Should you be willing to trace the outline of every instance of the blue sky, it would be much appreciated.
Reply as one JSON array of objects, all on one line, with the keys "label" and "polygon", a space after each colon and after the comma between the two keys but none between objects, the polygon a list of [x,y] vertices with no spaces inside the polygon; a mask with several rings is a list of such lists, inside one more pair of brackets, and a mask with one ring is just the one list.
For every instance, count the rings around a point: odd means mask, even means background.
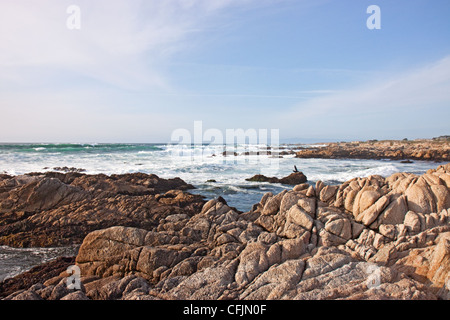
[{"label": "blue sky", "polygon": [[[281,139],[287,141],[303,141],[429,138],[450,133],[450,1],[398,0],[394,1],[376,0],[305,1],[299,0],[216,0],[113,1],[61,0],[21,1],[5,0],[0,3],[0,113],[3,120],[0,129],[0,142],[166,142],[176,128],[193,129],[194,121],[203,120],[203,129],[279,129]],[[381,10],[381,30],[369,30],[366,25],[368,5],[378,5]],[[68,5],[80,7],[80,30],[69,30],[66,25]]]}]

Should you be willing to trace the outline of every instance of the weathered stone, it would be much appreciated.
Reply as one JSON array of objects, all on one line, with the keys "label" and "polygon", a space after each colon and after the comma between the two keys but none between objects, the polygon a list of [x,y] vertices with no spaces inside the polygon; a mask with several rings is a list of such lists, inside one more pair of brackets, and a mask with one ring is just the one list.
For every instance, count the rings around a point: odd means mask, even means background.
[{"label": "weathered stone", "polygon": [[402,160],[406,159],[432,161],[450,161],[450,148],[449,143],[444,140],[438,142],[429,140],[425,141],[415,141],[413,144],[408,141],[363,141],[343,143],[328,143],[324,146],[319,148],[305,148],[295,153],[297,158],[314,158],[337,159],[381,159]]},{"label": "weathered stone", "polygon": [[76,301],[91,300],[81,291],[77,291],[70,293],[60,299],[62,300],[71,300]]},{"label": "weathered stone", "polygon": [[[29,300],[31,301],[42,300],[42,299],[35,291],[31,290],[26,290],[28,291],[23,291],[23,292],[14,296],[11,300]],[[7,298],[6,298],[7,300],[9,299]]]},{"label": "weathered stone", "polygon": [[445,209],[450,208],[450,195],[449,188],[443,185],[433,185],[430,187],[435,199],[436,199],[436,210],[438,211],[432,211],[435,212],[440,212]]},{"label": "weathered stone", "polygon": [[[431,280],[434,287],[439,288],[443,287],[448,286],[448,281],[450,281],[450,272],[449,274],[450,266],[450,232],[447,232],[440,235],[437,241],[437,244],[434,250],[427,275],[427,278]],[[447,287],[447,290],[450,290],[450,288]]]},{"label": "weathered stone", "polygon": [[325,225],[325,230],[344,239],[348,240],[353,237],[352,236],[352,232],[351,223],[348,219],[335,219],[337,220],[328,221]]},{"label": "weathered stone", "polygon": [[296,185],[293,189],[293,191],[297,192],[308,189],[309,188],[309,184],[305,183],[300,184]]},{"label": "weathered stone", "polygon": [[290,185],[295,185],[302,184],[307,182],[307,177],[301,172],[293,172],[295,173],[291,173],[290,175],[279,180],[280,183]]},{"label": "weathered stone", "polygon": [[319,197],[321,201],[326,202],[330,201],[333,197],[334,198],[339,187],[337,186],[332,186],[326,185],[320,192],[320,193]]},{"label": "weathered stone", "polygon": [[264,206],[264,208],[261,213],[263,215],[272,215],[278,212],[280,208],[281,202],[284,196],[287,191],[286,190],[281,193],[269,198]]},{"label": "weathered stone", "polygon": [[424,182],[421,183],[417,182],[412,185],[405,191],[405,195],[407,200],[408,209],[415,212],[425,213],[429,213],[436,212],[436,204],[433,197],[431,190],[428,185]]},{"label": "weathered stone", "polygon": [[288,176],[280,179],[275,177],[267,177],[263,175],[259,174],[245,180],[255,182],[261,182],[278,183],[290,185],[297,185],[305,183],[307,180],[306,176],[301,172],[296,172],[292,173]]},{"label": "weathered stone", "polygon": [[301,197],[295,193],[291,191],[287,192],[286,192],[283,197],[280,204],[280,213],[286,213],[292,206],[296,205]]},{"label": "weathered stone", "polygon": [[[0,210],[3,214],[0,218],[2,229],[0,233],[0,244],[16,247],[50,247],[80,244],[85,236],[92,231],[115,226],[138,226],[144,229],[151,229],[159,224],[160,220],[167,216],[181,214],[191,216],[199,211],[204,202],[201,196],[188,194],[181,191],[193,187],[187,184],[180,179],[161,179],[154,175],[139,174],[115,175],[109,177],[105,175],[86,175],[78,173],[65,173],[50,172],[43,174],[36,174],[27,179],[13,177],[8,180],[9,187],[4,189],[0,187]],[[176,188],[180,190],[168,191]]]},{"label": "weathered stone", "polygon": [[311,186],[307,189],[306,196],[309,197],[314,197],[316,195],[315,190],[313,186]]},{"label": "weathered stone", "polygon": [[352,227],[352,238],[358,238],[361,233],[364,229],[365,228],[364,225],[361,224],[353,221],[351,221]]},{"label": "weathered stone", "polygon": [[379,215],[386,207],[389,203],[389,201],[388,197],[384,196],[380,197],[375,203],[361,213],[356,217],[356,221],[361,222],[365,225],[368,226],[377,219]]},{"label": "weathered stone", "polygon": [[412,211],[408,211],[406,215],[405,214],[404,224],[410,231],[411,232],[420,232],[421,228],[421,224],[420,219],[418,214]]},{"label": "weathered stone", "polygon": [[308,213],[311,217],[315,217],[316,207],[316,200],[312,198],[300,198],[297,203],[300,208],[301,208]]},{"label": "weathered stone", "polygon": [[183,300],[191,299],[194,300],[217,300],[223,293],[229,285],[233,282],[235,274],[237,275],[236,269],[237,265],[237,260],[225,263],[219,266],[206,268],[184,279],[173,288],[168,291],[168,295]]},{"label": "weathered stone", "polygon": [[294,223],[306,229],[307,230],[311,230],[313,226],[314,222],[314,221],[310,215],[305,211],[295,204],[288,212],[287,215],[288,219]]},{"label": "weathered stone", "polygon": [[357,190],[351,190],[346,196],[344,202],[344,208],[349,212],[353,212],[353,208],[354,202],[356,197],[359,192],[359,189],[355,189]]},{"label": "weathered stone", "polygon": [[148,275],[148,278],[152,276],[154,271],[163,266],[169,268],[173,268],[176,264],[190,256],[191,253],[187,251],[180,251],[176,249],[162,248],[147,247],[143,247],[140,253],[139,258],[136,265],[136,270],[143,273]]},{"label": "weathered stone", "polygon": [[301,260],[288,260],[279,265],[274,265],[270,268],[258,278],[241,294],[240,299],[252,300],[256,300],[279,299],[288,290],[294,286],[301,278],[305,266],[305,262]]},{"label": "weathered stone", "polygon": [[237,284],[242,286],[251,282],[257,275],[266,270],[270,267],[268,258],[266,253],[268,249],[268,246],[261,243],[256,242],[248,244],[246,248],[242,252],[239,257],[240,262],[236,272],[236,280]]},{"label": "weathered stone", "polygon": [[143,246],[145,237],[147,233],[147,231],[140,229],[124,227],[112,227],[107,229],[95,231],[86,236],[80,249],[77,258],[77,263],[81,264],[86,262],[97,261],[100,259],[105,259],[105,260],[114,256],[120,256],[125,252],[138,247]]},{"label": "weathered stone", "polygon": [[325,184],[320,180],[318,181],[317,181],[315,186],[316,196],[319,196],[321,191],[325,186]]},{"label": "weathered stone", "polygon": [[406,212],[407,214],[408,208],[406,202],[406,198],[403,196],[398,196],[392,201],[380,215],[378,219],[379,224],[390,224],[394,225],[403,223]]},{"label": "weathered stone", "polygon": [[356,196],[354,201],[353,208],[353,213],[355,217],[359,217],[362,212],[374,205],[381,196],[381,192],[374,187],[372,186],[366,186],[361,189]]}]

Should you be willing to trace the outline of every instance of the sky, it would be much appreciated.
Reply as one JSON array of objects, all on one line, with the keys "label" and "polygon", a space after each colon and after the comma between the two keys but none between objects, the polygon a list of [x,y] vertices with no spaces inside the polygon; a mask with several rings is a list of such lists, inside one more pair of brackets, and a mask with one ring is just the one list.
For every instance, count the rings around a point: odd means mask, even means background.
[{"label": "sky", "polygon": [[[0,8],[0,142],[126,142],[145,143],[169,141],[173,132],[179,128],[194,131],[194,121],[202,121],[203,128],[224,131],[231,129],[278,129],[281,141],[296,142],[346,141],[376,139],[430,138],[450,133],[450,2],[446,0],[218,0],[39,0],[1,0]],[[379,19],[381,29],[369,29],[366,22],[374,17]],[[376,17],[366,10],[373,4],[379,7],[380,15]]]}]

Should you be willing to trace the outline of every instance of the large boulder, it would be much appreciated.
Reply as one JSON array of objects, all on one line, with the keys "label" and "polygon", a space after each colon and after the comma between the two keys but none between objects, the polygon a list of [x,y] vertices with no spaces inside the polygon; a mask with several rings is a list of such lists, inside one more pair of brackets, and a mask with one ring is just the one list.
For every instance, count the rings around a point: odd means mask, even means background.
[{"label": "large boulder", "polygon": [[432,190],[431,189],[424,179],[419,179],[417,182],[409,186],[405,193],[405,197],[406,197],[409,210],[416,212],[425,213],[429,213],[436,212],[436,205]]}]

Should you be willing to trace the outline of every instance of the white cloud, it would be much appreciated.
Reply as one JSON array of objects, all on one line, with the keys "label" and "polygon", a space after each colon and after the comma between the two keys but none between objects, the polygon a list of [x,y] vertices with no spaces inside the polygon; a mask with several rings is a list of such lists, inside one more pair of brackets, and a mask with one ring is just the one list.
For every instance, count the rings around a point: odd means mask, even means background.
[{"label": "white cloud", "polygon": [[[220,23],[223,14],[227,14],[228,9],[246,9],[262,5],[273,0],[116,0],[39,0],[1,0],[0,5],[0,96],[0,111],[3,119],[8,119],[0,128],[0,141],[138,141],[151,141],[168,139],[171,128],[179,128],[186,119],[186,114],[173,114],[170,109],[153,98],[147,101],[129,92],[138,91],[152,91],[171,94],[172,90],[170,78],[166,74],[164,65],[174,54],[187,47],[195,34]],[[66,11],[70,5],[77,5],[81,11],[81,30],[69,30],[65,24],[69,15]]]},{"label": "white cloud", "polygon": [[282,130],[282,136],[320,139],[324,138],[331,139],[403,138],[407,136],[414,138],[448,134],[448,118],[450,110],[450,55],[442,59],[421,67],[401,73],[394,74],[381,78],[379,74],[367,79],[365,83],[347,90],[330,91],[295,104],[291,109],[277,115],[273,115],[274,125],[278,125]]},{"label": "white cloud", "polygon": [[450,55],[425,67],[410,71],[400,75],[392,76],[387,79],[378,79],[367,83],[359,87],[348,90],[342,90],[335,93],[313,98],[296,105],[287,116],[286,119],[305,120],[309,118],[324,116],[329,116],[335,114],[351,116],[355,114],[363,114],[374,111],[379,112],[404,108],[411,112],[418,108],[429,108],[442,105],[444,103],[450,104]]},{"label": "white cloud", "polygon": [[[82,0],[42,0],[38,1],[28,0],[3,0],[0,5],[0,49],[0,70],[5,75],[0,77],[9,80],[18,77],[20,81],[36,81],[35,75],[40,77],[51,76],[48,72],[63,71],[75,75],[86,76],[100,81],[129,89],[145,88],[149,86],[166,89],[170,86],[161,66],[166,58],[186,46],[192,33],[208,27],[221,12],[228,8],[241,7],[259,3],[255,0],[238,1],[234,0],[166,0],[162,1],[134,0],[119,0],[115,1],[99,0],[94,1]],[[69,30],[66,26],[66,21],[69,16],[66,11],[68,5],[77,5],[81,10],[81,30]]]}]

